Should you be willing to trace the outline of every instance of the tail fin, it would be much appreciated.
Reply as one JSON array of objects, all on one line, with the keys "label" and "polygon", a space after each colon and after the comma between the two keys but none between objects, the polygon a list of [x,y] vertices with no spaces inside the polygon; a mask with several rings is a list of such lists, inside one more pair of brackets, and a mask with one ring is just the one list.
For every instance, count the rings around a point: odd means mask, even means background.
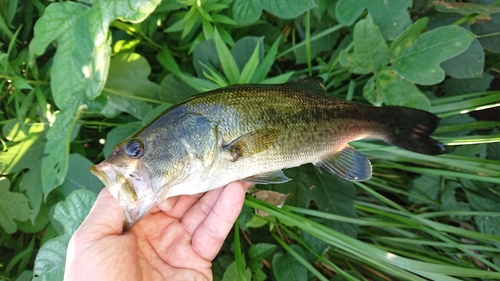
[{"label": "tail fin", "polygon": [[393,124],[396,127],[389,128],[386,141],[394,145],[407,150],[429,155],[438,155],[444,153],[445,149],[444,145],[431,138],[430,136],[435,130],[439,124],[440,118],[429,112],[421,110],[396,106],[386,106],[385,109],[390,112],[392,116],[396,116],[399,120]]}]

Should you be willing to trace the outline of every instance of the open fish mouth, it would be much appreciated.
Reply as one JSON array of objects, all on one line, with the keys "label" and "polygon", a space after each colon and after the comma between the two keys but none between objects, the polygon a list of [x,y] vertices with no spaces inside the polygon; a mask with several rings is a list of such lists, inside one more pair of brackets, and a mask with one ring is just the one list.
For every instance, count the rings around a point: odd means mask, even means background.
[{"label": "open fish mouth", "polygon": [[[146,187],[138,185],[137,180],[123,175],[129,175],[129,173],[124,173],[117,167],[105,161],[100,163],[91,167],[90,171],[100,179],[117,200],[119,205],[123,208],[125,216],[124,231],[128,230],[150,212],[155,205],[156,198],[149,185]],[[145,182],[140,180],[139,184],[143,184]],[[136,191],[138,186],[139,194]]]}]

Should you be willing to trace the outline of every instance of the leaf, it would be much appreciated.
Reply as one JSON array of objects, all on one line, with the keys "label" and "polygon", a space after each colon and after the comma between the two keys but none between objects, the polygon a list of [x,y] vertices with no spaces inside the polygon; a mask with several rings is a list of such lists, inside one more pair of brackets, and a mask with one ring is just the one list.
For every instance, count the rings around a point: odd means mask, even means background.
[{"label": "leaf", "polygon": [[63,225],[65,235],[72,235],[80,225],[87,216],[97,197],[95,193],[86,189],[80,189],[82,190],[77,190],[71,193],[65,200],[58,203],[56,205],[53,217]]},{"label": "leaf", "polygon": [[[325,171],[321,170],[310,164],[306,164],[299,167],[285,170],[285,175],[293,180],[286,183],[277,185],[268,185],[271,189],[288,195],[286,203],[296,206],[306,208],[309,206],[311,200],[315,201],[320,211],[350,217],[356,217],[356,212],[353,203],[355,196],[355,186],[350,182],[342,179]],[[355,237],[357,232],[357,227],[352,224],[335,221],[337,222],[326,221],[325,224],[334,229],[350,236]]]},{"label": "leaf", "polygon": [[79,106],[80,102],[75,102],[72,108],[66,108],[68,109],[56,115],[56,119],[54,123],[47,133],[47,142],[44,149],[45,156],[42,160],[41,179],[44,194],[46,199],[50,192],[58,186],[62,184],[67,173],[68,167],[69,146],[72,132],[75,127],[76,122],[78,118]]},{"label": "leaf", "polygon": [[272,66],[275,60],[277,53],[278,47],[282,37],[280,35],[273,44],[267,52],[264,58],[262,59],[255,72],[251,82],[254,83],[260,82],[265,79],[271,69]]},{"label": "leaf", "polygon": [[251,56],[248,60],[241,72],[239,83],[250,83],[259,63],[259,54],[260,48],[258,47],[263,45],[258,41],[253,52]]},{"label": "leaf", "polygon": [[28,138],[17,144],[8,147],[8,151],[0,153],[0,175],[5,175],[13,173],[18,172],[24,169],[30,168],[37,159],[41,159],[43,155],[43,150],[45,145],[45,141],[38,135],[37,136]]},{"label": "leaf", "polygon": [[68,172],[66,176],[65,180],[61,187],[61,190],[64,196],[67,196],[74,191],[81,189],[86,189],[92,192],[97,194],[102,188],[102,183],[98,178],[91,174],[89,170],[93,163],[86,158],[78,154],[69,154],[69,165]]},{"label": "leaf", "polygon": [[231,53],[240,71],[243,71],[244,68],[248,63],[256,50],[257,49],[256,59],[257,65],[263,59],[264,55],[264,42],[263,37],[245,36],[236,42],[231,49]]},{"label": "leaf", "polygon": [[204,72],[208,73],[209,71],[206,66],[211,66],[215,69],[220,69],[220,62],[214,40],[206,40],[197,45],[193,52],[193,65],[195,69],[197,76],[201,78],[205,77]]},{"label": "leaf", "polygon": [[46,281],[63,280],[66,257],[67,246],[70,239],[70,235],[63,235],[50,240],[46,243],[42,245],[36,256],[35,261],[33,277],[32,281]]},{"label": "leaf", "polygon": [[[500,212],[500,208],[498,204],[500,201],[500,197],[495,193],[491,192],[487,190],[483,190],[478,193],[473,192],[466,189],[466,194],[468,199],[471,206],[474,211],[493,212]],[[498,216],[494,217],[488,216],[475,216],[476,226],[481,233],[490,234],[498,236],[500,235],[500,219]],[[500,243],[494,243],[497,248],[500,248]]]},{"label": "leaf", "polygon": [[436,84],[444,80],[445,75],[439,64],[444,61],[458,55],[466,50],[475,38],[473,34],[463,28],[456,26],[445,26],[434,29],[421,35],[419,34],[427,20],[423,19],[416,22],[401,34],[391,45],[389,50],[392,64],[395,70],[405,79],[412,83],[424,85],[431,85]]},{"label": "leaf", "polygon": [[436,202],[434,207],[437,207],[437,202],[440,190],[441,181],[441,177],[434,176],[422,175],[411,182],[409,188],[409,201],[417,203],[427,203],[432,206],[433,202]]},{"label": "leaf", "polygon": [[[450,181],[446,183],[446,184],[441,194],[441,211],[471,211],[471,206],[467,203],[463,202],[459,202],[456,197],[456,189],[461,188],[460,183],[454,181]],[[450,215],[460,220],[468,220],[471,218],[462,216]]]},{"label": "leaf", "polygon": [[91,99],[99,95],[103,88],[109,62],[110,48],[108,39],[98,43],[96,37],[106,38],[108,29],[107,25],[101,28],[102,35],[91,29],[91,18],[95,18],[95,13],[101,12],[75,2],[52,3],[47,7],[44,13],[36,23],[34,28],[35,36],[30,45],[30,52],[39,56],[45,52],[45,48],[53,41],[57,39],[58,45],[51,70],[51,83],[52,95],[57,106],[61,109],[67,109],[77,100],[82,102],[85,95]]},{"label": "leaf", "polygon": [[365,9],[368,9],[373,21],[379,28],[384,37],[389,40],[392,40],[398,36],[405,28],[411,24],[411,20],[408,10],[412,4],[412,0],[364,0],[360,1],[342,0],[338,0],[336,7],[336,16],[340,23],[347,26],[352,25]]},{"label": "leaf", "polygon": [[72,193],[63,201],[57,203],[54,214],[54,218],[63,225],[64,230],[64,234],[48,241],[41,247],[35,259],[34,272],[34,276],[33,280],[53,281],[54,280],[63,280],[64,271],[67,247],[70,239],[74,232],[86,217],[94,203],[96,198],[95,194],[87,190],[79,190]]},{"label": "leaf", "polygon": [[172,104],[176,104],[182,101],[199,93],[199,92],[190,85],[184,81],[177,77],[172,74],[167,74],[161,82],[159,92],[161,100]]},{"label": "leaf", "polygon": [[[307,269],[298,261],[292,255],[288,254],[283,254],[279,253],[274,255],[272,261],[272,270],[275,277],[277,281],[292,281],[296,280],[298,281],[303,280],[307,280]],[[302,249],[295,245],[291,245],[293,249],[303,256],[304,256]]]},{"label": "leaf", "polygon": [[485,62],[485,54],[483,48],[480,43],[478,39],[474,39],[467,50],[459,55],[445,61],[440,65],[447,74],[454,78],[461,79],[481,77],[482,76]]},{"label": "leaf", "polygon": [[40,180],[41,166],[41,159],[32,162],[34,162],[30,168],[23,176],[20,183],[19,189],[25,193],[28,199],[30,207],[32,211],[29,218],[33,224],[36,217],[37,218],[40,210],[42,206],[43,194],[43,186]]},{"label": "leaf", "polygon": [[0,224],[7,234],[13,234],[16,230],[16,224],[13,220],[23,221],[27,220],[31,212],[28,205],[28,201],[24,194],[9,191],[10,183],[7,178],[0,178]]},{"label": "leaf", "polygon": [[485,50],[494,53],[500,53],[500,35],[497,34],[500,32],[500,14],[493,14],[487,19],[482,20],[477,22],[471,26],[471,30],[478,36],[482,46]]},{"label": "leaf", "polygon": [[240,0],[235,0],[232,5],[233,19],[240,25],[248,25],[256,21],[260,17],[262,10],[265,10],[279,18],[288,19],[294,18],[315,7],[314,0],[288,1],[276,1],[256,0],[252,1]]},{"label": "leaf", "polygon": [[451,78],[446,80],[443,85],[442,88],[446,95],[458,95],[477,92],[482,92],[486,91],[489,87],[494,77],[490,74],[484,73],[481,78],[459,79]]},{"label": "leaf", "polygon": [[214,31],[214,39],[217,51],[222,69],[230,84],[238,84],[240,77],[240,72],[235,60],[225,43],[220,36],[216,28]]},{"label": "leaf", "polygon": [[[236,266],[236,262],[234,261],[229,265],[224,273],[223,278],[222,276],[222,281],[240,281]],[[246,279],[247,280],[251,280],[251,272],[249,268],[245,268],[244,274]]]},{"label": "leaf", "polygon": [[[413,84],[405,80],[401,79],[392,67],[387,67],[376,73],[375,82],[373,90],[377,99],[373,101],[371,100],[373,95],[370,91],[364,92],[365,98],[377,106],[380,101],[388,105],[394,105],[410,107],[429,111],[431,107],[429,99]],[[371,85],[367,83],[367,87]]]},{"label": "leaf", "polygon": [[270,254],[275,250],[277,246],[274,244],[262,243],[258,243],[250,246],[247,253],[249,258],[249,267],[253,273],[254,272],[255,272],[263,267],[262,261]]},{"label": "leaf", "polygon": [[359,74],[364,74],[377,71],[380,68],[386,65],[389,59],[388,48],[383,37],[378,28],[373,22],[369,16],[365,19],[360,21],[355,25],[354,32],[354,52],[351,54],[347,54],[344,50],[340,54],[340,61],[341,65],[347,68],[351,72]]},{"label": "leaf", "polygon": [[105,107],[102,111],[104,115],[112,117],[120,112],[126,112],[140,120],[144,117],[145,114],[153,107],[139,98],[146,98],[152,100],[159,100],[159,86],[146,78],[151,74],[151,69],[146,59],[138,54],[132,53],[125,53],[112,57],[108,77],[104,91],[108,97],[108,101]]}]

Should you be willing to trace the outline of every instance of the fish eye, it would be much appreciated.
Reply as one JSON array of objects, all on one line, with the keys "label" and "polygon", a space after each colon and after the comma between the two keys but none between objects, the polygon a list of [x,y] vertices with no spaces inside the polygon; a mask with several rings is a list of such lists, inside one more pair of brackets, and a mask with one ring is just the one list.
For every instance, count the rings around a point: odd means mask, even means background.
[{"label": "fish eye", "polygon": [[144,152],[144,145],[140,140],[136,139],[133,139],[129,141],[125,149],[125,154],[130,157],[133,158],[139,158],[143,156]]}]

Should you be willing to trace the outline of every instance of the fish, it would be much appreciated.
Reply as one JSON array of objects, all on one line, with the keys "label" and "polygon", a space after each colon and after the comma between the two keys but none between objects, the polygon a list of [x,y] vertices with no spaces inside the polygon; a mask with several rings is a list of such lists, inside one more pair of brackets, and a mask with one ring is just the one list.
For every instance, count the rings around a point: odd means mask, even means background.
[{"label": "fish", "polygon": [[191,195],[222,187],[231,182],[240,180],[257,184],[276,184],[290,181],[281,170],[309,163],[349,181],[363,181],[371,178],[373,168],[368,158],[349,145],[351,141],[368,138],[378,139],[406,150],[429,155],[444,154],[445,146],[430,137],[437,127],[440,120],[436,115],[422,110],[398,106],[384,106],[380,107],[344,100],[330,96],[326,90],[322,77],[307,77],[283,84],[236,84],[199,94],[167,109],[154,120],[127,139],[117,144],[105,160],[91,168],[91,172],[97,176],[111,192],[125,212],[124,230],[128,230],[150,212],[154,207],[167,198],[180,195]]}]

